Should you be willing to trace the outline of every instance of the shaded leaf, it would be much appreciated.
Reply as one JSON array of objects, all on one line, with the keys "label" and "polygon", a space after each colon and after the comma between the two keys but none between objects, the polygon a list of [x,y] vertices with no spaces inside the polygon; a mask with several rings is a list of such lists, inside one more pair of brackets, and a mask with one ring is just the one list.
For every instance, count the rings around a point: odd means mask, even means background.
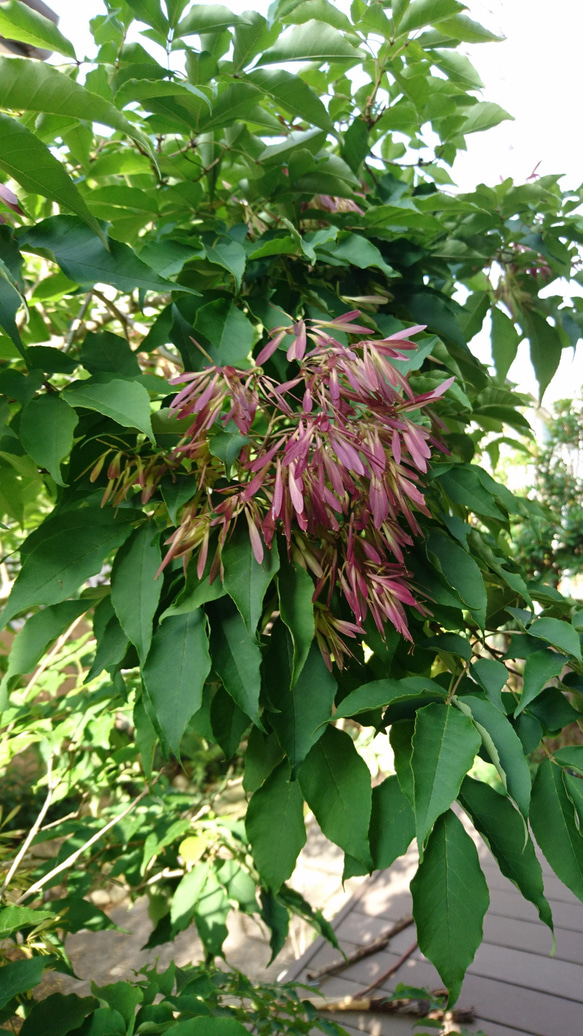
[{"label": "shaded leaf", "polygon": [[71,42],[65,38],[54,22],[18,0],[9,0],[0,7],[0,32],[5,38],[25,43],[38,48],[47,48],[76,60],[75,50]]},{"label": "shaded leaf", "polygon": [[279,556],[275,539],[270,550],[266,550],[261,565],[255,560],[247,530],[239,526],[224,548],[222,555],[225,569],[224,586],[228,593],[234,601],[250,633],[254,634],[261,616],[264,594],[279,568]]},{"label": "shaded leaf", "polygon": [[535,779],[532,793],[531,824],[535,837],[547,860],[559,878],[583,902],[583,838],[576,823],[574,806],[566,791],[561,768],[545,758],[539,766]]},{"label": "shaded leaf", "polygon": [[407,799],[401,790],[397,776],[392,774],[372,790],[372,808],[370,830],[370,844],[374,869],[385,869],[391,866],[394,861],[405,853],[415,835],[415,817]]},{"label": "shaded leaf", "polygon": [[370,774],[366,765],[358,753],[350,736],[337,728],[329,725],[324,734],[311,750],[299,771],[299,781],[303,794],[325,835],[346,852],[370,867],[371,861],[368,833],[372,801]]},{"label": "shaded leaf", "polygon": [[174,754],[179,755],[181,739],[189,719],[201,708],[203,687],[211,666],[206,629],[206,618],[203,612],[199,609],[186,614],[166,618],[154,634],[150,650],[143,669],[143,681],[155,721]]},{"label": "shaded leaf", "polygon": [[579,635],[572,625],[561,620],[547,617],[543,617],[535,620],[530,626],[528,630],[529,635],[545,640],[554,647],[576,658],[581,662],[581,648]]},{"label": "shaded leaf", "polygon": [[291,780],[288,763],[283,760],[254,793],[249,803],[245,823],[255,862],[263,880],[268,887],[276,892],[292,873],[298,856],[306,841],[303,813],[303,798],[299,783]]},{"label": "shaded leaf", "polygon": [[413,750],[411,760],[414,788],[414,805],[416,834],[421,856],[436,819],[448,809],[456,798],[464,776],[472,766],[480,745],[480,737],[471,719],[450,706],[438,704],[432,704],[418,710],[412,744]]},{"label": "shaded leaf", "polygon": [[248,630],[240,614],[234,605],[228,600],[210,610],[211,622],[211,647],[213,667],[220,678],[226,691],[243,712],[252,720],[255,725],[262,729],[259,708],[261,652],[252,632]]},{"label": "shaded leaf", "polygon": [[2,622],[6,623],[19,612],[39,604],[51,605],[63,601],[77,590],[90,577],[100,571],[104,560],[113,549],[120,546],[131,532],[131,523],[142,514],[131,509],[115,512],[98,508],[85,508],[50,516],[30,535],[21,548],[22,566],[2,615]]},{"label": "shaded leaf", "polygon": [[26,451],[39,466],[46,469],[58,485],[65,486],[61,474],[61,464],[70,452],[73,444],[74,432],[78,422],[78,418],[75,412],[59,394],[48,393],[34,398],[23,408],[19,429],[21,441]]},{"label": "shaded leaf", "polygon": [[505,797],[486,784],[466,776],[461,788],[460,801],[469,814],[475,827],[487,842],[499,865],[501,872],[515,884],[525,898],[531,901],[537,908],[541,921],[553,931],[553,923],[551,909],[544,895],[542,871],[532,841],[521,816]]},{"label": "shaded leaf", "polygon": [[162,579],[156,577],[161,561],[161,554],[158,531],[153,523],[148,522],[138,528],[118,551],[113,565],[111,579],[111,601],[122,628],[137,649],[139,658],[143,661],[148,653],[152,637],[153,623],[162,588]]},{"label": "shaded leaf", "polygon": [[478,854],[474,843],[454,813],[450,811],[438,818],[417,872],[411,883],[413,909],[420,951],[434,964],[449,992],[448,1005],[452,1005],[458,998],[465,972],[473,960],[483,934],[483,918],[489,904],[488,888],[479,864]]},{"label": "shaded leaf", "polygon": [[544,649],[530,654],[525,662],[522,693],[519,701],[514,711],[514,715],[518,716],[523,710],[528,705],[538,696],[546,684],[554,677],[560,675],[565,664],[565,660],[563,656],[548,649]]},{"label": "shaded leaf", "polygon": [[337,686],[336,681],[326,667],[317,644],[313,641],[305,664],[297,681],[290,686],[290,661],[286,654],[288,646],[288,635],[280,625],[271,635],[275,642],[267,658],[268,690],[269,700],[274,710],[270,720],[279,742],[288,757],[294,775],[312,747],[323,734],[326,722],[330,719]]},{"label": "shaded leaf", "polygon": [[284,559],[279,569],[277,580],[281,617],[290,632],[293,643],[293,663],[291,675],[291,687],[296,682],[307,660],[314,638],[315,631],[313,601],[314,583],[308,573],[300,566]]},{"label": "shaded leaf", "polygon": [[275,44],[262,54],[257,65],[278,64],[297,60],[347,62],[355,64],[362,59],[362,53],[345,38],[343,34],[331,26],[312,19],[283,34]]},{"label": "shaded leaf", "polygon": [[70,407],[78,407],[96,411],[101,414],[110,418],[123,427],[137,428],[155,442],[150,415],[150,403],[147,391],[139,382],[117,379],[103,382],[89,380],[76,382],[66,388],[63,398]]},{"label": "shaded leaf", "polygon": [[529,809],[531,784],[529,767],[523,751],[521,742],[506,716],[501,713],[498,708],[485,698],[478,695],[469,695],[457,698],[457,702],[463,710],[470,713],[482,737],[483,744],[509,793],[524,816],[528,816]]}]

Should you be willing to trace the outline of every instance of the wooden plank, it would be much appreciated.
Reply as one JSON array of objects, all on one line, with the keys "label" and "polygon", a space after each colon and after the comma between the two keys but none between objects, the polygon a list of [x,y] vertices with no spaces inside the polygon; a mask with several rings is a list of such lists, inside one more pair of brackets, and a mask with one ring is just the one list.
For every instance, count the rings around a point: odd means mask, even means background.
[{"label": "wooden plank", "polygon": [[[482,943],[469,969],[471,973],[498,980],[517,986],[549,993],[555,996],[583,1002],[583,971],[579,965],[553,958],[547,958],[521,950],[513,949]],[[583,1024],[583,1011],[581,1017]]]},{"label": "wooden plank", "polygon": [[[491,892],[491,901],[490,910],[496,915],[530,921],[538,922],[538,915],[535,906],[527,901],[515,890],[505,892],[494,888]],[[555,924],[558,928],[578,932],[583,931],[583,905],[578,901],[572,904],[549,900]]]},{"label": "wooden plank", "polygon": [[[522,950],[545,957],[549,957],[552,947],[552,935],[548,928],[540,922],[524,921],[497,915],[489,911],[484,920],[484,940],[489,944]],[[562,929],[555,929],[556,950],[554,959],[569,961],[573,963],[583,965],[583,932],[579,933]]]}]

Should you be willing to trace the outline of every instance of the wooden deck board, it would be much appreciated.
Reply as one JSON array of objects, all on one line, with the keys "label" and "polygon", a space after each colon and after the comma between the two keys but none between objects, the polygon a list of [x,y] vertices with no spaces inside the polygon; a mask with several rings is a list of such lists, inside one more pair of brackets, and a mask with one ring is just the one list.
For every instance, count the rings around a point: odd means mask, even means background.
[{"label": "wooden deck board", "polygon": [[[546,862],[541,859],[546,891],[556,924],[557,954],[551,959],[552,935],[539,919],[535,906],[523,900],[516,887],[503,876],[484,844],[478,848],[491,893],[491,905],[484,922],[484,941],[467,973],[458,1006],[476,1009],[476,1021],[467,1031],[482,1031],[488,1036],[580,1036],[583,1032],[583,905],[552,874]],[[357,946],[371,941],[411,910],[409,883],[416,870],[416,855],[412,849],[387,872],[373,875],[339,914],[334,925],[340,944],[347,953]],[[320,991],[327,997],[355,995],[398,960],[416,938],[413,925],[394,938],[388,948],[350,966],[337,975],[321,980]],[[363,1032],[375,1036],[408,1036],[420,1031],[418,1020],[390,1016],[344,1013],[333,1016],[353,1036]],[[379,986],[379,994],[391,991],[399,983],[435,989],[443,984],[432,965],[417,950],[388,982]],[[307,972],[337,959],[338,952],[319,939],[288,976],[305,981]]]}]

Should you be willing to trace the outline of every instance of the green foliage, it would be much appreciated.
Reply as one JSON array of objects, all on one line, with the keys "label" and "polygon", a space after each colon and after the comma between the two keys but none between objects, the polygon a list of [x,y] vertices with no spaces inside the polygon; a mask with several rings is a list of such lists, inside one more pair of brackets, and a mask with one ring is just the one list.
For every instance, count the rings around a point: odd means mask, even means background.
[{"label": "green foliage", "polygon": [[[26,1032],[234,1034],[253,1021],[256,1033],[341,1031],[317,1018],[293,990],[254,988],[241,974],[215,971],[231,908],[253,914],[267,926],[275,957],[296,913],[333,941],[331,925],[287,883],[304,844],[306,807],[345,854],[345,875],[390,866],[416,836],[422,858],[412,886],[420,947],[438,969],[453,1003],[479,943],[488,896],[475,845],[451,808],[458,801],[506,874],[553,927],[529,828],[558,876],[583,899],[581,748],[551,741],[582,715],[581,609],[546,580],[577,557],[579,486],[560,453],[581,422],[562,408],[563,431],[538,458],[544,509],[514,495],[484,469],[513,434],[528,431],[522,398],[505,377],[525,336],[543,394],[566,346],[578,342],[583,310],[542,289],[571,276],[580,240],[579,193],[562,194],[556,176],[455,194],[448,171],[467,136],[509,117],[500,107],[475,96],[482,83],[459,45],[495,39],[453,0],[352,4],[350,17],[325,0],[275,1],[267,14],[235,15],[222,5],[131,0],[92,20],[95,50],[82,86],[77,68],[0,58],[0,221],[0,497],[6,657],[0,691],[3,729],[2,937],[26,948],[27,960],[6,959],[0,971],[4,1021],[19,1008]],[[29,998],[47,966],[67,970],[66,933],[111,925],[88,894],[114,879],[133,897],[151,896],[154,948],[194,924],[203,942],[206,966],[147,973],[80,998],[58,994],[33,1006]],[[73,58],[73,48],[54,27],[11,1],[1,6],[0,30]],[[357,744],[361,725],[390,736],[396,770],[375,789]],[[566,533],[553,561],[508,546],[515,526]],[[474,358],[470,341],[490,317],[495,373]],[[495,765],[500,791],[468,776],[477,755]],[[239,813],[227,814],[224,791],[244,768]],[[54,860],[39,849],[49,838],[62,847]]]}]

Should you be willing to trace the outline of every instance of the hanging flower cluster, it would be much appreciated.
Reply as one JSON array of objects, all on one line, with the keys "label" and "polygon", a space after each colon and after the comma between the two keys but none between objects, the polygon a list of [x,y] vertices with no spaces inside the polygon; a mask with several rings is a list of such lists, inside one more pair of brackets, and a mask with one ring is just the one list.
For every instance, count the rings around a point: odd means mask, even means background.
[{"label": "hanging flower cluster", "polygon": [[[278,531],[284,535],[290,556],[313,575],[317,638],[326,660],[342,665],[346,637],[358,636],[369,611],[381,635],[387,621],[410,640],[404,605],[423,610],[412,594],[404,553],[420,531],[414,511],[427,512],[418,476],[426,472],[432,446],[443,449],[428,423],[418,424],[420,411],[446,391],[453,379],[446,380],[431,392],[415,396],[407,379],[392,362],[417,347],[410,337],[425,328],[419,325],[378,341],[369,328],[356,323],[360,311],[353,311],[331,320],[302,320],[274,329],[251,370],[213,366],[172,379],[182,387],[170,406],[175,417],[193,419],[185,435],[169,455],[145,461],[135,457],[130,472],[117,455],[110,462],[107,496],[117,503],[135,483],[142,485],[142,500],[147,503],[163,475],[185,468],[193,475],[193,495],[169,541],[162,568],[174,558],[188,559],[196,554],[199,579],[204,574],[211,550],[210,580],[222,575],[222,550],[239,520],[246,521],[254,556],[260,564]],[[297,362],[297,374],[284,384],[268,377],[261,367],[288,336],[287,360]],[[238,455],[226,472],[212,445],[217,429],[234,431],[233,444]],[[331,611],[335,590],[345,597],[355,621],[339,620]],[[333,335],[339,331],[360,337],[357,343],[345,347]]]}]

